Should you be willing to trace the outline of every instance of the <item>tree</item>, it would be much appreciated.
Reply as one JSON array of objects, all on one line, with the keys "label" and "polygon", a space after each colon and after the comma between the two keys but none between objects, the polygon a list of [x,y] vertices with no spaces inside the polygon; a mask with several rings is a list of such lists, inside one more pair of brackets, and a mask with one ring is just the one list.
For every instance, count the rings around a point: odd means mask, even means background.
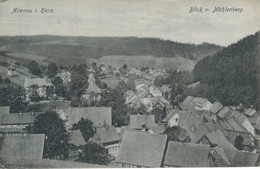
[{"label": "tree", "polygon": [[134,79],[128,79],[126,85],[127,83],[127,90],[131,90],[135,92],[136,90],[136,85]]},{"label": "tree", "polygon": [[19,86],[16,85],[12,83],[13,84],[11,84],[7,86],[0,87],[0,106],[10,106],[10,112],[12,113],[16,113],[22,111],[26,108],[27,105],[28,104],[23,101],[25,97],[25,93],[24,89]]},{"label": "tree", "polygon": [[48,64],[47,72],[46,73],[49,78],[52,78],[56,76],[58,72],[58,66],[54,63],[52,62]]},{"label": "tree", "polygon": [[159,108],[156,108],[152,110],[151,113],[151,114],[155,116],[155,122],[158,123],[162,121],[165,117],[166,115],[165,110],[163,110]]},{"label": "tree", "polygon": [[32,74],[38,76],[42,76],[42,73],[40,67],[38,63],[34,61],[30,62],[27,66],[27,67]]},{"label": "tree", "polygon": [[243,142],[244,138],[240,135],[236,137],[234,146],[239,150],[243,150]]},{"label": "tree", "polygon": [[79,160],[83,162],[93,163],[98,164],[104,165],[108,164],[111,158],[111,157],[107,152],[107,151],[102,145],[92,142],[88,142],[85,146],[83,152],[84,155]]},{"label": "tree", "polygon": [[33,102],[38,102],[42,99],[41,98],[38,93],[36,89],[33,89],[29,96],[30,100]]},{"label": "tree", "polygon": [[72,129],[75,130],[80,129],[81,132],[86,142],[95,134],[95,130],[93,126],[93,122],[89,121],[91,120],[81,118],[81,120],[77,123],[78,124],[74,123]]},{"label": "tree", "polygon": [[168,135],[168,140],[171,141],[177,141],[179,142],[184,140],[185,142],[189,140],[185,140],[186,137],[187,139],[186,131],[182,128],[178,126],[172,126],[174,127],[170,127],[166,128],[165,134]]},{"label": "tree", "polygon": [[44,150],[43,157],[46,158],[50,158],[52,159],[58,156],[61,156],[65,158],[67,157],[68,149],[68,144],[70,137],[70,136],[65,126],[65,121],[62,120],[55,112],[51,111],[48,111],[44,113],[37,116],[35,120],[31,130],[33,134],[45,134]]},{"label": "tree", "polygon": [[60,77],[56,77],[54,78],[53,78],[52,82],[55,87],[55,92],[57,95],[58,96],[64,96],[66,92],[65,87],[63,85],[63,81]]},{"label": "tree", "polygon": [[123,68],[125,71],[128,67],[125,63],[122,68]]}]

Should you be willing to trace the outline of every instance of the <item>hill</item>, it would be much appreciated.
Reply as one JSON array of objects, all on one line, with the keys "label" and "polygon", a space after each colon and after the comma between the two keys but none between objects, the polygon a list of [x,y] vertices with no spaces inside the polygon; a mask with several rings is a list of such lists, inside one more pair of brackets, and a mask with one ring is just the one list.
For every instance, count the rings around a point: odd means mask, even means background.
[{"label": "hill", "polygon": [[208,84],[213,92],[212,94],[215,95],[216,99],[227,105],[237,105],[241,103],[248,107],[253,105],[259,109],[259,105],[260,101],[259,94],[260,58],[260,32],[258,32],[253,35],[250,35],[237,42],[226,47],[211,57],[206,57],[201,60],[195,65],[194,72],[194,76],[196,81],[201,81],[201,83]]},{"label": "hill", "polygon": [[61,60],[61,58],[65,58],[69,61],[70,60],[78,60],[79,63],[82,63],[82,59],[89,58],[94,59],[98,59],[105,56],[116,55],[132,56],[145,55],[152,55],[156,57],[183,57],[189,59],[195,60],[199,60],[205,56],[214,54],[223,47],[212,44],[204,43],[199,45],[178,43],[172,41],[155,38],[148,38],[126,37],[74,37],[62,36],[40,35],[35,36],[18,36],[8,37],[4,36],[0,37],[0,49],[13,53],[37,55],[48,57],[49,60]]}]

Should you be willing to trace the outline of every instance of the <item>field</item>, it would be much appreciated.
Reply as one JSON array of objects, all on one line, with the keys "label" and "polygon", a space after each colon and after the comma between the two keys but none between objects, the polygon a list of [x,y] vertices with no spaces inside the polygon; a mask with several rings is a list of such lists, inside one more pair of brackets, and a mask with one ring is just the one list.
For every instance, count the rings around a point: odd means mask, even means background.
[{"label": "field", "polygon": [[102,57],[98,60],[94,60],[99,64],[103,64],[107,66],[111,65],[112,66],[116,68],[119,68],[126,64],[130,67],[142,68],[143,67],[161,68],[168,69],[176,69],[189,71],[193,69],[196,63],[194,60],[187,59],[182,57],[156,57],[149,55],[142,55],[138,56],[130,56],[132,57],[126,56],[106,56]]}]

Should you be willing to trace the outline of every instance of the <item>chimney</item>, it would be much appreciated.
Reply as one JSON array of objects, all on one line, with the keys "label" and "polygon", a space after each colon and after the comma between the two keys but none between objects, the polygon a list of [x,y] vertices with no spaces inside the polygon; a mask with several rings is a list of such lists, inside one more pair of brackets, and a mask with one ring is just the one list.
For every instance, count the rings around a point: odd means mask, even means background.
[{"label": "chimney", "polygon": [[193,125],[191,129],[192,129],[193,132],[195,130]]},{"label": "chimney", "polygon": [[24,114],[20,111],[19,115],[22,116]]}]

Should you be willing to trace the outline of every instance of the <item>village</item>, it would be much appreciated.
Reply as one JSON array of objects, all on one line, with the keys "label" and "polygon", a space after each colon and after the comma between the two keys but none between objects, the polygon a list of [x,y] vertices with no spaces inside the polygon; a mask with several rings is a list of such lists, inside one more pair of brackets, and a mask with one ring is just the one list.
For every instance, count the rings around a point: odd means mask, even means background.
[{"label": "village", "polygon": [[[76,166],[80,163],[87,164],[83,167],[147,167],[151,168],[166,167],[227,167],[258,166],[260,149],[259,145],[260,139],[260,113],[252,107],[236,106],[226,106],[219,102],[211,102],[205,98],[187,95],[180,100],[180,94],[176,94],[169,82],[161,82],[167,77],[172,77],[172,74],[182,75],[180,70],[171,71],[155,68],[135,68],[125,64],[119,69],[93,63],[89,66],[83,65],[67,67],[58,66],[54,63],[49,63],[46,69],[39,74],[36,70],[37,64],[31,62],[31,66],[15,63],[8,66],[1,66],[1,85],[7,88],[12,84],[20,86],[23,95],[19,96],[23,108],[16,107],[12,104],[0,107],[1,159],[2,167],[10,165],[19,159],[21,161],[44,163],[51,165],[53,160]],[[201,82],[194,82],[186,86],[191,89]]]}]

